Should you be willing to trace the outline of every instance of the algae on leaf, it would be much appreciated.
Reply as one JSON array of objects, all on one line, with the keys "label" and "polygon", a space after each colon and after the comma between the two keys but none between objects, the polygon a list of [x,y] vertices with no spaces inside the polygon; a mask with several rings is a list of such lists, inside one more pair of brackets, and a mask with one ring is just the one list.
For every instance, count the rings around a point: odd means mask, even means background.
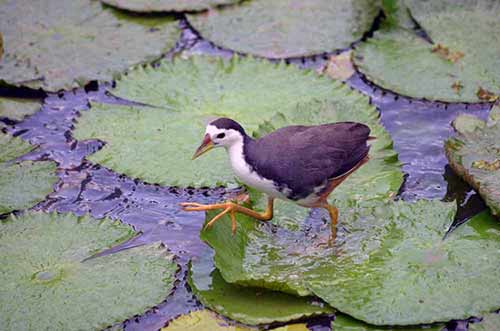
[{"label": "algae on leaf", "polygon": [[35,99],[14,98],[0,97],[0,117],[7,117],[7,118],[19,121],[25,117],[33,114],[40,109],[41,105],[39,100]]},{"label": "algae on leaf", "polygon": [[33,150],[34,146],[18,138],[13,137],[0,133],[0,214],[31,207],[42,200],[53,190],[53,186],[58,179],[55,173],[56,169],[56,163],[51,161],[37,161],[39,162],[28,161],[16,162],[15,159]]},{"label": "algae on leaf", "polygon": [[[478,215],[457,229],[443,241],[443,237],[452,223],[456,209],[455,204],[436,201],[419,201],[415,203],[397,202],[382,202],[360,203],[346,201],[340,209],[339,235],[336,244],[338,249],[328,247],[328,225],[318,230],[312,229],[307,220],[295,231],[257,221],[237,213],[238,230],[232,237],[229,217],[223,217],[209,229],[202,232],[202,238],[216,251],[215,264],[226,281],[242,285],[268,288],[298,295],[316,295],[338,310],[371,324],[380,325],[417,325],[465,318],[500,308],[500,280],[497,276],[500,269],[500,224],[487,212]],[[213,218],[213,213],[207,213],[207,219]]]},{"label": "algae on leaf", "polygon": [[242,0],[100,0],[105,4],[126,10],[144,13],[156,12],[185,11],[197,11],[209,9],[217,6],[233,4],[240,2]]},{"label": "algae on leaf", "polygon": [[108,81],[131,66],[157,59],[174,46],[179,34],[177,23],[172,16],[158,16],[152,17],[132,15],[110,8],[103,7],[98,1],[86,0],[50,0],[28,1],[7,0],[0,3],[0,29],[4,37],[5,52],[0,62],[0,81],[8,84],[55,91],[84,85],[92,80]]},{"label": "algae on leaf", "polygon": [[370,80],[382,87],[407,96],[432,100],[452,102],[481,102],[478,92],[486,89],[496,95],[500,94],[500,56],[500,42],[498,35],[500,28],[500,2],[493,0],[463,1],[425,1],[399,1],[399,10],[388,18],[398,22],[396,14],[409,9],[412,16],[427,34],[430,40],[426,39],[404,24],[389,24],[375,33],[373,37],[357,45],[355,49],[354,61],[359,70]]},{"label": "algae on leaf", "polygon": [[172,257],[162,244],[156,243],[132,248],[110,254],[95,255],[126,241],[136,235],[132,228],[117,221],[93,219],[89,216],[78,217],[72,214],[64,214],[31,212],[16,216],[12,216],[0,222],[0,264],[2,264],[0,297],[5,298],[0,306],[0,322],[3,328],[10,330],[99,330],[141,313],[164,300],[172,290],[177,267]]},{"label": "algae on leaf", "polygon": [[360,39],[370,28],[380,9],[378,1],[360,0],[310,0],[306,1],[288,0],[254,0],[244,2],[238,5],[216,8],[206,13],[188,15],[189,22],[202,36],[220,46],[236,51],[274,59],[307,56],[348,48],[352,43]]},{"label": "algae on leaf", "polygon": [[491,112],[489,124],[483,121],[470,115],[461,115],[455,119],[454,126],[457,132],[456,136],[447,140],[445,144],[445,150],[450,165],[455,172],[473,187],[475,188],[495,215],[500,215],[500,122],[494,117],[499,108],[496,105]]},{"label": "algae on leaf", "polygon": [[[192,155],[204,135],[205,125],[212,119],[219,117],[230,117],[242,124],[250,136],[256,137],[283,126],[295,124],[311,125],[346,120],[353,120],[368,124],[377,138],[373,143],[371,161],[360,172],[369,172],[380,179],[393,178],[392,186],[394,193],[398,190],[402,180],[396,154],[392,149],[392,141],[379,122],[377,110],[369,102],[368,98],[340,83],[314,73],[281,63],[275,64],[250,58],[234,58],[226,62],[221,59],[198,56],[186,60],[177,59],[172,62],[162,62],[158,68],[139,67],[117,81],[117,87],[111,92],[120,97],[155,106],[148,107],[93,104],[90,111],[82,112],[73,135],[78,139],[99,139],[107,143],[102,149],[88,158],[93,162],[99,163],[118,172],[150,182],[166,185],[191,186],[200,187],[232,184],[236,182],[229,166],[227,155],[223,149],[213,151],[194,161],[190,160]],[[349,181],[366,189],[373,187],[372,183],[356,182],[356,173]],[[350,187],[347,180],[343,187]]]},{"label": "algae on leaf", "polygon": [[292,295],[260,288],[245,287],[228,283],[221,277],[220,273],[213,265],[213,254],[205,254],[201,257],[194,259],[191,263],[188,281],[193,292],[203,305],[229,318],[249,325],[268,324],[275,322],[286,322],[302,318],[324,314],[333,313],[333,309],[316,299],[312,298],[297,297]]}]

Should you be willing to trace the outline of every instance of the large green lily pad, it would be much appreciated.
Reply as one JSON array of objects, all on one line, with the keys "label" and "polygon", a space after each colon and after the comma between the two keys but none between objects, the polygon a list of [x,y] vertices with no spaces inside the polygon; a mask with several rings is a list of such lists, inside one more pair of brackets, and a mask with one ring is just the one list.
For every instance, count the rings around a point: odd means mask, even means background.
[{"label": "large green lily pad", "polygon": [[395,327],[377,326],[371,325],[355,319],[347,315],[339,313],[335,315],[335,319],[332,323],[332,331],[440,331],[444,328],[444,324],[436,324],[429,326],[428,325],[422,326]]},{"label": "large green lily pad", "polygon": [[132,228],[119,222],[106,219],[98,221],[88,216],[78,217],[72,214],[61,215],[53,213],[30,212],[19,217],[13,216],[0,222],[0,263],[2,267],[0,274],[1,288],[0,323],[6,330],[99,330],[141,313],[164,300],[172,289],[177,266],[164,246],[158,243],[141,246],[102,256],[95,255],[127,240],[136,235]]},{"label": "large green lily pad", "polygon": [[143,13],[156,12],[166,12],[173,11],[177,12],[188,11],[198,11],[207,9],[221,5],[225,5],[237,3],[242,0],[100,0],[104,3],[121,9]]},{"label": "large green lily pad", "polygon": [[[216,250],[215,263],[226,281],[243,285],[263,287],[299,295],[316,295],[340,311],[371,324],[380,325],[413,325],[465,318],[500,308],[500,280],[497,275],[500,270],[500,224],[487,212],[478,215],[442,240],[453,220],[456,209],[455,204],[436,201],[419,201],[412,204],[404,202],[373,202],[369,204],[352,202],[340,207],[340,230],[335,249],[327,246],[328,226],[317,229],[304,222],[298,232],[262,223],[241,215],[237,217],[239,227],[235,235],[231,236],[231,223],[228,217],[221,218],[211,229],[202,231],[202,239]],[[207,219],[213,217],[214,213],[207,213]]]},{"label": "large green lily pad", "polygon": [[203,14],[188,15],[189,22],[202,36],[220,46],[239,52],[251,54],[269,58],[287,58],[313,55],[349,47],[353,42],[361,38],[365,32],[369,30],[379,11],[378,1],[364,0],[341,0],[337,1],[323,0],[311,0],[307,1],[291,0],[253,0],[237,5],[218,8]]},{"label": "large green lily pad", "polygon": [[[372,146],[372,159],[352,180],[345,183],[344,188],[359,184],[358,192],[380,186],[372,185],[377,181],[391,186],[394,192],[398,190],[402,180],[396,154],[392,149],[392,141],[379,122],[378,113],[366,97],[342,84],[316,74],[283,64],[274,64],[249,58],[234,58],[227,63],[220,59],[204,57],[195,57],[188,60],[176,60],[172,62],[163,62],[158,69],[139,67],[117,82],[117,88],[111,92],[121,97],[156,106],[155,108],[94,104],[89,112],[82,112],[73,135],[78,139],[99,139],[107,143],[102,149],[90,156],[90,160],[132,177],[138,177],[146,181],[167,185],[190,186],[211,186],[232,184],[236,183],[229,165],[227,155],[223,149],[213,151],[194,161],[190,160],[192,155],[201,141],[208,121],[218,117],[230,117],[240,122],[250,135],[258,136],[283,126],[293,124],[316,124],[346,120],[354,120],[369,124],[377,138]],[[386,194],[388,190],[384,186],[381,193]]]},{"label": "large green lily pad", "polygon": [[219,271],[213,267],[213,254],[207,254],[192,260],[188,281],[193,292],[203,305],[218,312],[222,315],[243,323],[251,325],[268,324],[275,322],[286,322],[316,315],[333,313],[333,309],[324,304],[307,297],[297,297],[289,294],[258,288],[245,287],[227,283],[221,276]]},{"label": "large green lily pad", "polygon": [[0,2],[0,30],[4,35],[5,53],[0,62],[0,81],[17,86],[25,86],[53,91],[81,86],[92,80],[100,80],[107,81],[133,65],[154,60],[173,47],[179,35],[177,23],[171,16],[157,16],[153,17],[129,15],[110,8],[104,8],[98,1],[84,0],[67,1],[63,0],[53,0],[27,1],[8,0]]},{"label": "large green lily pad", "polygon": [[12,98],[0,97],[0,117],[7,117],[7,118],[20,121],[25,117],[33,114],[40,109],[41,105],[39,100],[33,99],[16,98]]},{"label": "large green lily pad", "polygon": [[55,173],[56,167],[55,162],[49,161],[42,161],[36,162],[30,161],[16,162],[15,159],[31,151],[35,147],[20,139],[4,134],[0,133],[0,214],[31,207],[42,200],[53,190],[53,186],[58,179]]},{"label": "large green lily pad", "polygon": [[482,321],[479,323],[473,323],[469,324],[469,326],[468,330],[471,331],[495,331],[500,330],[500,314],[498,313],[490,313],[492,314],[488,314],[484,315]]},{"label": "large green lily pad", "polygon": [[407,6],[401,5],[400,11],[410,9],[411,14],[427,33],[431,39],[432,43],[417,35],[415,31],[392,25],[375,33],[373,37],[356,46],[354,60],[359,70],[375,83],[382,87],[410,97],[451,102],[477,102],[482,100],[478,95],[481,89],[496,95],[500,94],[500,43],[497,36],[500,29],[500,3],[494,0],[464,1],[416,1],[411,0],[404,2]]},{"label": "large green lily pad", "polygon": [[445,144],[445,150],[450,165],[455,172],[477,190],[486,203],[490,208],[493,214],[500,215],[500,121],[493,120],[493,117],[496,112],[494,109],[488,123],[470,115],[460,115],[454,122],[454,126],[457,132],[456,136],[447,140]]}]

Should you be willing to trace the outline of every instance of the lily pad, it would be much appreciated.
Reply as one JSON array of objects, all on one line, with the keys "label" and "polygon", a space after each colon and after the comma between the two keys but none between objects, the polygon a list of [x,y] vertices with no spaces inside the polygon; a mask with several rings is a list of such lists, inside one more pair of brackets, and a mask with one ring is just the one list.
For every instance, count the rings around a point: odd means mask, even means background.
[{"label": "lily pad", "polygon": [[342,0],[338,1],[320,0],[299,1],[295,0],[255,0],[244,2],[238,5],[216,8],[200,15],[188,15],[189,22],[202,36],[220,46],[239,52],[270,58],[285,58],[307,56],[318,54],[348,47],[355,41],[359,40],[370,28],[380,9],[377,1],[361,0]]},{"label": "lily pad", "polygon": [[[190,158],[202,139],[207,121],[217,117],[229,117],[241,122],[249,135],[258,136],[283,126],[294,124],[316,124],[346,120],[354,120],[368,124],[377,138],[372,146],[372,160],[360,170],[361,180],[352,179],[351,183],[361,185],[357,190],[371,189],[375,186],[362,174],[367,171],[374,177],[382,179],[388,184],[387,178],[393,178],[393,191],[397,192],[402,180],[396,154],[392,149],[392,141],[379,122],[378,113],[366,97],[342,84],[309,71],[303,71],[295,67],[248,58],[234,58],[227,62],[217,58],[195,57],[188,60],[177,59],[173,62],[162,62],[158,69],[138,67],[117,82],[117,86],[112,93],[124,98],[156,106],[148,107],[93,104],[90,111],[82,112],[73,135],[78,139],[99,139],[107,143],[102,149],[88,158],[93,162],[99,163],[118,172],[150,182],[166,185],[191,186],[216,186],[236,183],[224,150],[215,150],[195,161]],[[351,185],[346,182],[343,187]]]},{"label": "lily pad", "polygon": [[[237,215],[238,229],[235,235],[231,236],[231,223],[228,217],[221,218],[212,228],[202,231],[202,238],[216,251],[215,264],[226,281],[242,285],[262,287],[298,295],[316,295],[338,310],[368,323],[376,325],[415,325],[466,318],[500,308],[500,280],[497,276],[500,269],[500,224],[487,212],[478,215],[457,229],[443,241],[444,236],[453,221],[456,209],[455,204],[436,201],[419,201],[412,204],[401,201],[395,202],[373,202],[369,204],[352,202],[340,208],[340,230],[335,249],[327,246],[328,226],[313,231],[307,221],[302,224],[299,231],[293,231],[254,220],[242,215]],[[207,219],[213,217],[214,213],[207,213]]]},{"label": "lily pad", "polygon": [[198,310],[186,315],[182,315],[174,320],[169,322],[167,326],[161,329],[161,331],[196,331],[200,330],[221,331],[249,331],[256,330],[244,326],[234,325],[219,317],[214,313],[208,310]]},{"label": "lily pad", "polygon": [[144,13],[155,12],[168,12],[172,11],[176,12],[191,11],[198,11],[208,9],[222,5],[234,4],[239,2],[242,0],[100,0],[105,4],[113,6],[120,9]]},{"label": "lily pad", "polygon": [[0,97],[0,117],[7,117],[7,118],[19,121],[25,117],[33,114],[40,109],[41,105],[39,100],[35,99],[12,98]]},{"label": "lily pad", "polygon": [[4,34],[5,53],[0,62],[0,80],[8,84],[55,91],[84,85],[91,80],[107,81],[131,66],[156,59],[173,47],[179,35],[177,23],[172,16],[135,16],[104,7],[98,1],[84,0],[67,1],[63,0],[41,0],[34,3],[9,0],[0,3],[0,30]]},{"label": "lily pad", "polygon": [[451,167],[456,173],[477,190],[486,203],[490,208],[493,214],[500,215],[500,121],[490,120],[489,125],[485,122],[469,115],[460,115],[454,122],[454,126],[457,132],[456,136],[447,140],[445,144],[445,151]]},{"label": "lily pad", "polygon": [[478,95],[481,90],[488,91],[493,95],[500,95],[500,58],[500,43],[495,39],[500,29],[500,2],[492,0],[466,1],[417,1],[409,0],[400,10],[410,9],[412,15],[430,37],[432,43],[420,36],[415,31],[392,25],[375,33],[373,37],[357,45],[355,50],[354,61],[359,70],[370,80],[382,87],[410,97],[450,102],[478,102],[483,100]]},{"label": "lily pad", "polygon": [[444,328],[444,324],[437,324],[429,326],[418,326],[396,327],[374,326],[355,319],[347,315],[343,314],[336,314],[335,319],[332,323],[332,331],[440,331]]},{"label": "lily pad", "polygon": [[249,325],[268,324],[275,322],[286,322],[316,315],[333,313],[333,309],[316,299],[304,297],[298,297],[284,293],[257,288],[245,287],[227,283],[221,276],[219,272],[213,265],[213,254],[207,254],[192,261],[188,281],[193,292],[203,305],[229,318]]},{"label": "lily pad", "polygon": [[[208,310],[198,310],[187,315],[183,315],[168,323],[166,327],[162,328],[161,331],[197,331],[201,330],[210,331],[255,331],[259,329],[234,324],[222,319],[212,312]],[[308,331],[306,324],[293,324],[271,329],[269,331]]]},{"label": "lily pad", "polygon": [[58,179],[55,173],[56,167],[56,163],[51,161],[42,161],[36,162],[30,161],[16,162],[15,159],[32,150],[35,147],[19,139],[0,133],[0,214],[22,209],[28,208],[43,200],[53,189],[53,185],[57,182]]},{"label": "lily pad", "polygon": [[172,289],[176,268],[173,258],[161,244],[157,243],[136,247],[106,255],[95,255],[116,245],[124,242],[136,235],[132,228],[119,222],[106,219],[98,221],[88,216],[78,217],[72,214],[61,215],[54,213],[29,212],[19,217],[13,216],[0,222],[0,262],[2,266],[0,296],[5,299],[0,307],[0,322],[3,328],[10,330],[99,330],[141,313],[164,300]]},{"label": "lily pad", "polygon": [[496,313],[490,313],[492,314],[488,314],[484,315],[482,321],[479,323],[473,323],[469,324],[469,326],[468,330],[471,331],[495,331],[500,330],[500,314]]}]

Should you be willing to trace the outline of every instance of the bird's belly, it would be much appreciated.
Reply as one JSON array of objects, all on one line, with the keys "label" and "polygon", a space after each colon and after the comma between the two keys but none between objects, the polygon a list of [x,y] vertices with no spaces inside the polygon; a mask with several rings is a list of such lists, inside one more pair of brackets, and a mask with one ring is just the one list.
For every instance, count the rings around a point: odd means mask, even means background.
[{"label": "bird's belly", "polygon": [[248,166],[238,165],[233,165],[233,170],[236,176],[245,184],[251,187],[272,197],[283,199],[286,199],[286,195],[279,191],[271,180],[264,178],[260,176],[255,172],[251,170]]}]

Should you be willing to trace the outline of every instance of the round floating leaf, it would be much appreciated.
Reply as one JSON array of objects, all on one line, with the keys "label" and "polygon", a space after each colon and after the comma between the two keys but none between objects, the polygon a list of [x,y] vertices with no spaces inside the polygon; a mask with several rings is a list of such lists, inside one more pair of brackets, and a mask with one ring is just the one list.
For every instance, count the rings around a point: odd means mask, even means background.
[{"label": "round floating leaf", "polygon": [[482,100],[478,95],[480,90],[488,91],[493,95],[500,95],[500,56],[500,42],[496,39],[500,28],[500,2],[492,0],[468,1],[453,1],[406,1],[412,14],[431,38],[432,43],[418,35],[414,31],[395,26],[377,31],[372,38],[356,46],[354,60],[359,70],[378,86],[412,97],[451,102],[477,102]]},{"label": "round floating leaf", "polygon": [[322,314],[333,313],[333,309],[311,298],[301,298],[287,294],[258,288],[244,287],[225,282],[218,270],[213,267],[212,254],[208,254],[192,261],[188,281],[193,292],[203,305],[218,312],[222,315],[232,319],[249,325],[268,324],[275,322],[285,322]]},{"label": "round floating leaf", "polygon": [[143,13],[169,11],[196,11],[203,10],[222,5],[234,4],[242,0],[100,0],[104,3],[121,9]]},{"label": "round floating leaf", "polygon": [[470,323],[468,329],[470,331],[495,331],[500,330],[500,314],[496,313],[492,313],[490,314],[484,315],[482,321],[479,323]]},{"label": "round floating leaf", "polygon": [[[99,139],[107,143],[102,149],[88,159],[132,177],[138,177],[146,181],[167,185],[192,186],[213,186],[235,183],[225,150],[221,149],[211,152],[192,162],[191,156],[203,137],[206,123],[209,119],[223,116],[232,118],[240,122],[250,135],[258,136],[283,126],[294,124],[316,124],[346,120],[354,120],[369,124],[377,138],[372,147],[372,160],[359,171],[363,179],[356,181],[355,176],[344,184],[345,188],[357,185],[356,192],[381,188],[381,194],[387,194],[387,188],[372,184],[378,180],[397,192],[402,180],[396,154],[392,149],[392,141],[378,121],[378,113],[366,97],[342,84],[283,63],[275,64],[249,58],[244,59],[234,58],[229,63],[217,58],[195,57],[188,60],[177,60],[173,62],[163,62],[157,70],[149,67],[135,69],[117,83],[117,88],[112,92],[121,97],[156,106],[156,108],[93,104],[91,111],[82,112],[73,135],[78,139]],[[364,175],[365,171],[371,174],[370,180]]]},{"label": "round floating leaf", "polygon": [[[215,263],[225,280],[237,284],[261,287],[302,295],[315,294],[340,311],[371,324],[380,325],[413,325],[465,318],[500,308],[500,280],[497,275],[500,270],[500,224],[486,212],[476,216],[442,240],[453,219],[456,208],[454,203],[445,203],[438,201],[422,201],[412,204],[400,202],[373,202],[369,205],[355,203],[347,204],[340,209],[340,230],[335,249],[327,246],[328,226],[318,230],[311,227],[307,222],[302,224],[300,230],[293,231],[254,220],[242,215],[237,216],[238,228],[235,236],[231,236],[231,223],[229,217],[222,218],[210,229],[202,231],[202,238],[216,250]],[[207,213],[207,219],[213,217],[215,213]]]},{"label": "round floating leaf", "polygon": [[0,3],[0,26],[5,42],[5,53],[0,62],[0,77],[3,82],[17,86],[26,86],[54,91],[83,85],[92,80],[111,80],[116,75],[133,65],[156,59],[172,47],[179,35],[177,24],[171,16],[158,16],[151,18],[144,16],[134,16],[108,8],[104,8],[98,1],[82,0],[67,1],[63,0],[41,0],[37,2],[9,0]]},{"label": "round floating leaf", "polygon": [[369,30],[379,11],[378,3],[374,1],[362,0],[342,0],[338,1],[320,0],[299,1],[295,0],[277,0],[271,1],[255,0],[244,2],[239,5],[217,8],[206,13],[195,15],[188,15],[189,22],[202,36],[220,46],[239,52],[251,54],[269,58],[284,58],[306,56],[328,52],[349,47],[353,42],[361,38],[365,32]]},{"label": "round floating leaf", "polygon": [[43,200],[53,189],[53,185],[57,182],[58,178],[55,174],[56,166],[55,162],[49,161],[32,162],[32,161],[15,162],[15,159],[32,150],[33,146],[19,139],[0,133],[0,215],[14,210],[18,210],[28,208]]},{"label": "round floating leaf", "polygon": [[[183,315],[172,321],[165,327],[160,330],[163,331],[197,331],[201,330],[212,331],[250,331],[258,329],[238,325],[234,325],[225,320],[208,310],[201,310],[195,311],[187,315]],[[293,324],[277,328],[271,329],[271,331],[308,331],[306,324]]]},{"label": "round floating leaf", "polygon": [[39,100],[33,99],[10,98],[0,97],[0,117],[7,117],[7,118],[19,121],[25,117],[33,114],[40,109],[40,104]]},{"label": "round floating leaf", "polygon": [[347,315],[343,314],[336,314],[335,319],[332,323],[332,330],[335,331],[441,331],[445,325],[441,324],[437,324],[430,326],[419,326],[397,327],[391,327],[377,326],[371,325],[355,319]]},{"label": "round floating leaf", "polygon": [[490,121],[490,125],[479,119],[468,115],[460,115],[454,122],[454,126],[457,131],[457,135],[447,140],[445,144],[445,149],[450,165],[456,173],[477,190],[491,210],[493,214],[500,215],[500,121]]},{"label": "round floating leaf", "polygon": [[219,317],[209,310],[201,310],[195,311],[187,315],[183,315],[169,322],[167,326],[161,329],[161,331],[196,331],[200,330],[221,331],[252,331],[253,329],[247,327],[231,324],[227,321]]},{"label": "round floating leaf", "polygon": [[0,263],[2,267],[0,274],[0,298],[9,298],[2,301],[0,308],[0,322],[3,328],[10,330],[49,330],[54,328],[64,330],[86,330],[101,329],[141,313],[164,300],[172,289],[176,268],[173,258],[162,245],[157,243],[133,248],[102,256],[95,255],[123,242],[136,235],[132,228],[119,222],[106,219],[98,221],[88,216],[78,217],[72,214],[63,215],[32,212],[18,217],[13,216],[0,222]]}]

